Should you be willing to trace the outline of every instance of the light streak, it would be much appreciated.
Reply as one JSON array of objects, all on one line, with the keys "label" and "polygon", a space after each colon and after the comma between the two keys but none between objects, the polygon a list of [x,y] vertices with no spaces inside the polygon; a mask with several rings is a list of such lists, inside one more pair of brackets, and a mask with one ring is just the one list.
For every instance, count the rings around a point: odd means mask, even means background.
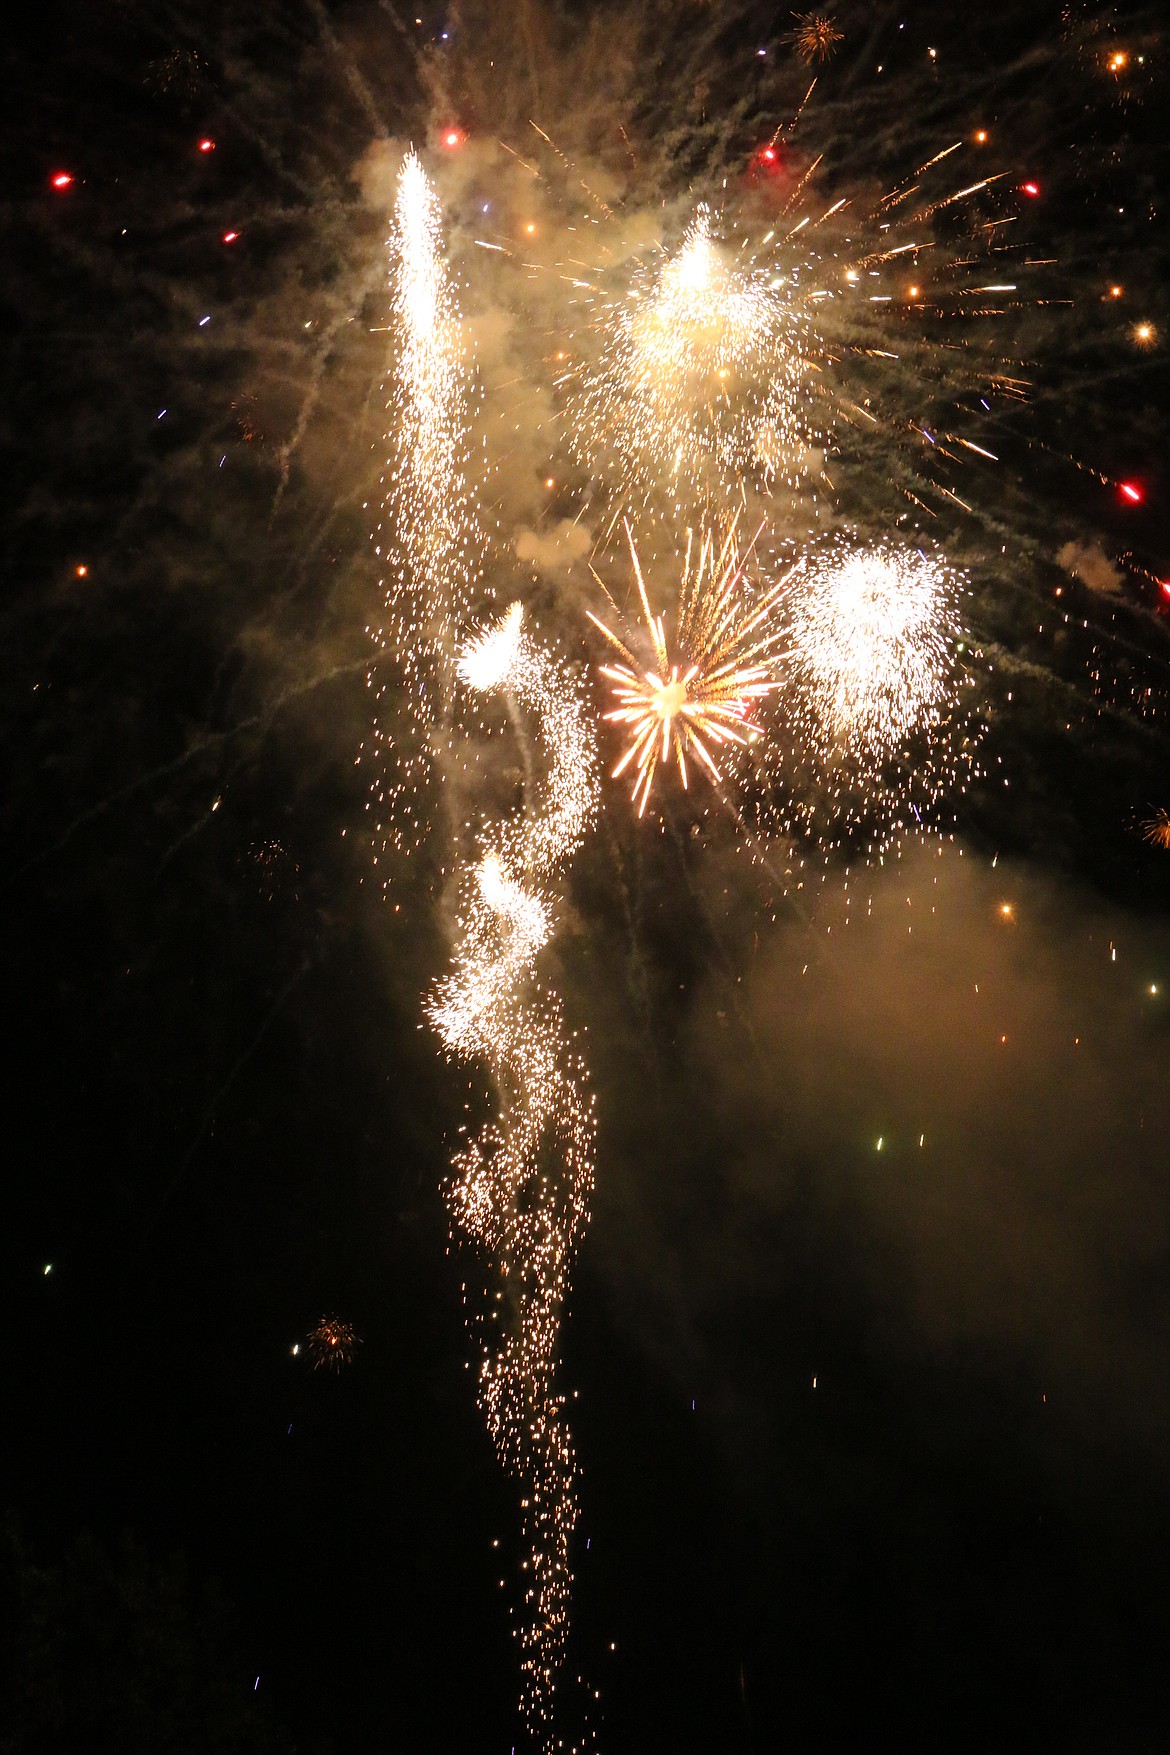
[{"label": "light streak", "polygon": [[393,331],[398,346],[386,379],[387,457],[380,479],[383,506],[370,539],[381,571],[382,619],[367,629],[376,650],[368,681],[375,698],[370,809],[376,858],[418,846],[429,823],[427,792],[436,758],[448,739],[457,634],[470,615],[473,592],[481,575],[474,515],[465,472],[466,429],[471,393],[452,282],[444,256],[440,205],[417,153],[406,153],[399,174],[389,249]]}]

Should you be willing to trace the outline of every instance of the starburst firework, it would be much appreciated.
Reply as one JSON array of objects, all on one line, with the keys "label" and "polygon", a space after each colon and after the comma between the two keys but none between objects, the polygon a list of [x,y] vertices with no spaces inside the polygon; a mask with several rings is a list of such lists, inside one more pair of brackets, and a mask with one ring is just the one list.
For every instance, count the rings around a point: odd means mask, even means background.
[{"label": "starburst firework", "polygon": [[620,655],[622,663],[600,667],[618,703],[604,718],[624,728],[629,745],[613,771],[614,779],[634,768],[633,799],[643,815],[657,769],[673,755],[684,787],[688,784],[687,756],[694,756],[717,785],[723,780],[718,757],[748,744],[758,733],[752,715],[760,703],[777,689],[778,637],[774,614],[786,581],[758,595],[750,590],[737,544],[735,519],[717,548],[714,533],[707,532],[697,545],[689,531],[679,598],[673,658],[663,617],[652,611],[630,525],[625,527],[645,627],[653,650],[653,665],[645,668],[613,630],[589,611],[590,618]]},{"label": "starburst firework", "polygon": [[782,40],[792,45],[800,59],[807,64],[827,61],[835,52],[837,47],[844,39],[844,34],[836,28],[835,20],[831,16],[811,11],[803,14],[792,14],[797,27]]},{"label": "starburst firework", "polygon": [[308,1334],[307,1343],[316,1369],[324,1369],[337,1372],[353,1362],[356,1347],[361,1343],[353,1325],[334,1317],[322,1317],[320,1321]]},{"label": "starburst firework", "polygon": [[1159,809],[1142,824],[1143,836],[1149,843],[1162,849],[1170,851],[1170,810],[1164,807]]}]

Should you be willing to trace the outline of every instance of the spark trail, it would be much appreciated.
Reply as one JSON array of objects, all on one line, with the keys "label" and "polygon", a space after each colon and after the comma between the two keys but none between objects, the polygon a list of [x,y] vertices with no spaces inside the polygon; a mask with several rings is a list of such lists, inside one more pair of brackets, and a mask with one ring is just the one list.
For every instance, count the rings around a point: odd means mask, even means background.
[{"label": "spark trail", "polygon": [[455,1156],[448,1198],[453,1220],[477,1248],[487,1280],[497,1288],[485,1311],[469,1318],[482,1350],[478,1392],[499,1460],[521,1484],[526,1585],[519,1627],[523,1714],[541,1750],[560,1749],[553,1704],[565,1653],[572,1582],[570,1544],[577,1517],[574,1454],[556,1367],[561,1314],[576,1241],[587,1220],[594,1165],[594,1111],[583,1065],[572,1045],[558,996],[536,977],[537,956],[552,934],[555,913],[549,885],[583,837],[598,804],[597,762],[587,707],[560,663],[528,637],[519,602],[466,648],[458,669],[470,690],[502,693],[535,723],[542,757],[538,796],[524,813],[484,831],[485,852],[463,875],[454,968],[434,989],[426,1009],[449,1054],[486,1063],[498,1095],[499,1113]]},{"label": "spark trail", "polygon": [[426,787],[448,728],[458,630],[467,623],[481,572],[476,518],[465,467],[470,390],[454,293],[443,251],[441,207],[416,152],[406,154],[399,175],[389,250],[393,331],[399,342],[387,383],[387,459],[380,477],[382,512],[371,538],[381,569],[384,612],[381,624],[367,629],[384,664],[372,665],[369,680],[375,694],[374,753],[377,774],[370,799],[376,859],[391,847],[404,852],[420,844],[427,831]]}]

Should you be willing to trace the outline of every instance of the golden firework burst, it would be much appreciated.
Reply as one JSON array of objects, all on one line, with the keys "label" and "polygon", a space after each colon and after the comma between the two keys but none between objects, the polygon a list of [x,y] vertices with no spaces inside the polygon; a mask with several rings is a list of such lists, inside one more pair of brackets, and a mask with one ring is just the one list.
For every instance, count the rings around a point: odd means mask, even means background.
[{"label": "golden firework burst", "polygon": [[615,779],[633,767],[633,799],[643,815],[658,766],[674,756],[684,788],[688,782],[687,757],[694,756],[718,785],[723,779],[717,754],[749,743],[760,734],[751,717],[758,704],[777,689],[777,631],[773,613],[788,579],[754,594],[743,571],[755,539],[741,558],[736,539],[735,518],[720,541],[709,531],[696,546],[689,530],[672,652],[663,617],[651,609],[634,538],[627,522],[626,531],[644,624],[653,652],[653,665],[644,668],[623,640],[590,611],[590,618],[620,655],[623,662],[599,668],[611,683],[617,706],[603,717],[625,729],[631,741],[612,773]]},{"label": "golden firework burst", "polygon": [[1170,810],[1164,807],[1159,809],[1141,825],[1144,839],[1158,847],[1170,852]]},{"label": "golden firework burst", "polygon": [[803,14],[792,14],[797,27],[783,39],[792,45],[800,59],[807,64],[826,61],[835,53],[837,45],[844,40],[843,33],[836,28],[835,20],[831,16],[811,11]]},{"label": "golden firework burst", "polygon": [[307,1343],[316,1369],[324,1368],[336,1372],[353,1361],[356,1348],[360,1344],[360,1338],[351,1325],[337,1318],[323,1316],[307,1337]]}]

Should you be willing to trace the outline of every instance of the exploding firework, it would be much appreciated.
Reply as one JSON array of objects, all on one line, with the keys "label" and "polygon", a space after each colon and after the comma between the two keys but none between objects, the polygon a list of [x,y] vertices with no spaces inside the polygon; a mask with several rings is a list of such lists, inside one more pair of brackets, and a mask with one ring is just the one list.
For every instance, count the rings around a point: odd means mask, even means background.
[{"label": "exploding firework", "polygon": [[867,826],[873,851],[905,829],[923,825],[925,810],[965,785],[975,771],[979,728],[964,698],[974,679],[964,664],[960,604],[966,581],[958,571],[921,549],[887,544],[859,547],[843,538],[804,558],[794,568],[785,604],[786,670],[784,687],[770,715],[762,762],[790,812],[828,848],[850,827]]},{"label": "exploding firework", "polygon": [[315,1368],[337,1372],[352,1363],[360,1340],[352,1325],[334,1317],[323,1317],[307,1336],[307,1343]]},{"label": "exploding firework", "polygon": [[620,655],[622,663],[600,667],[612,686],[618,705],[604,717],[627,732],[629,745],[613,771],[614,779],[633,768],[633,799],[643,815],[658,767],[673,755],[684,787],[688,784],[687,756],[693,756],[717,785],[723,780],[718,758],[751,742],[759,731],[751,718],[759,703],[778,688],[775,613],[785,582],[759,594],[751,593],[737,545],[734,520],[719,546],[710,532],[696,545],[688,532],[672,656],[664,619],[651,608],[632,531],[625,526],[645,629],[653,651],[653,665],[643,668],[622,639],[590,611],[590,618]]},{"label": "exploding firework", "polygon": [[807,64],[827,61],[835,52],[837,47],[844,39],[843,33],[836,28],[835,20],[830,16],[810,11],[803,14],[792,14],[797,26],[783,40],[792,45],[800,59]]},{"label": "exploding firework", "polygon": [[1143,836],[1149,843],[1162,849],[1170,851],[1170,809],[1160,808],[1142,824]]},{"label": "exploding firework", "polygon": [[923,551],[876,548],[832,554],[825,564],[811,563],[794,600],[792,636],[793,681],[810,706],[810,732],[826,750],[842,748],[855,758],[881,763],[914,729],[934,724],[947,692],[953,630],[947,618],[947,570],[927,558]]},{"label": "exploding firework", "polygon": [[600,317],[605,338],[599,366],[584,373],[571,424],[572,441],[580,457],[593,472],[607,473],[616,464],[620,489],[645,496],[655,485],[726,497],[745,473],[798,485],[804,478],[808,449],[816,437],[808,385],[811,332],[792,280],[742,264],[713,233],[710,212],[700,207],[676,251],[655,272],[640,270],[626,297],[616,297]]}]

